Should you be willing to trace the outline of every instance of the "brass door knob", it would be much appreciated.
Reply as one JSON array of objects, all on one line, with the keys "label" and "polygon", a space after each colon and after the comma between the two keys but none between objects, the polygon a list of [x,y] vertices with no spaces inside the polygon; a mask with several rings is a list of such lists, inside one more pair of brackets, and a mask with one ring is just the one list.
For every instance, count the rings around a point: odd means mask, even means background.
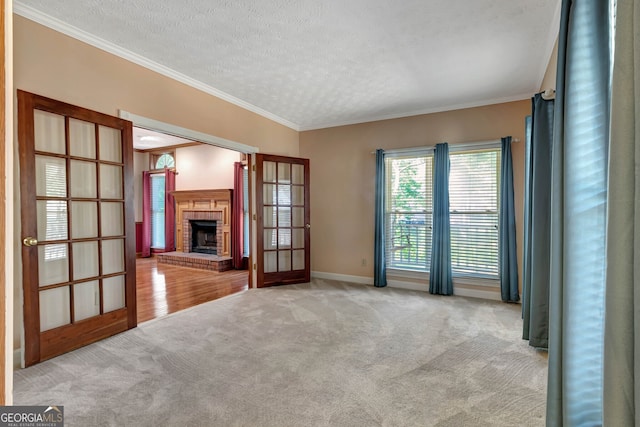
[{"label": "brass door knob", "polygon": [[35,246],[38,244],[38,240],[36,238],[32,237],[27,237],[23,239],[23,244],[26,246]]}]

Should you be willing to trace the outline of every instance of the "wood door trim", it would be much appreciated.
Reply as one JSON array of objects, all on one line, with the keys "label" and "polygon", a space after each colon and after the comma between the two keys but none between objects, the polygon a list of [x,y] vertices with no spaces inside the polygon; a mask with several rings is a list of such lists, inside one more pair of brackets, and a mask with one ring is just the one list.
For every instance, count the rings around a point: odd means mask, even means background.
[{"label": "wood door trim", "polygon": [[[132,122],[128,121],[124,121],[123,143],[122,160],[129,159],[130,168],[124,168],[123,187],[122,193],[125,198],[124,204],[125,208],[124,216],[125,220],[125,239],[124,243],[125,249],[125,270],[127,273],[125,276],[125,304],[127,308],[127,327],[130,329],[137,326],[137,318],[136,279],[136,256],[135,225],[134,221],[135,217],[134,195],[133,191],[125,191],[127,188],[134,189],[133,164],[133,155]],[[131,221],[126,221],[127,217]]]},{"label": "wood door trim", "polygon": [[[32,112],[35,106],[33,96],[29,93],[18,90],[18,129],[19,155],[21,170],[20,176],[21,212],[22,236],[18,236],[21,241],[23,237],[37,235],[37,225],[32,221],[28,221],[28,216],[35,212],[35,176],[34,131],[34,120]],[[39,331],[40,325],[35,319],[39,318],[39,305],[37,269],[37,253],[26,246],[22,246],[23,284],[23,312],[25,341],[24,346],[24,357],[26,367],[39,362],[40,346]],[[27,289],[24,285],[24,277],[30,277],[29,282],[37,284]]]}]

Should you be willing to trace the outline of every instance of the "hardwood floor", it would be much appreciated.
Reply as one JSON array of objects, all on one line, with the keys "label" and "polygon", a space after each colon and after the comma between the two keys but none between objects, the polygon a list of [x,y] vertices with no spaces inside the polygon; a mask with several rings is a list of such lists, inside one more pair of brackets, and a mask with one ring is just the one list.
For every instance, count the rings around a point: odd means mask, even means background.
[{"label": "hardwood floor", "polygon": [[222,273],[156,263],[156,258],[138,258],[136,263],[137,313],[138,324],[143,322],[175,312],[190,307],[248,289],[248,271],[233,270]]}]

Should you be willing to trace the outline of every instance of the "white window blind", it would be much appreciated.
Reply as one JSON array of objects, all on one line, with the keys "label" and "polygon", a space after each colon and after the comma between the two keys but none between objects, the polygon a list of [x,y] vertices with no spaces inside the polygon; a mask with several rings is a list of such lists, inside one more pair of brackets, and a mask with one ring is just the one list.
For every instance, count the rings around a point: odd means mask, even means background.
[{"label": "white window blind", "polygon": [[[45,240],[64,240],[68,238],[68,234],[67,229],[68,223],[67,202],[63,200],[48,200],[40,203],[45,203],[46,221]],[[47,162],[45,165],[46,189],[46,196],[51,197],[66,197],[66,174],[65,165],[57,162]],[[67,244],[49,244],[44,247],[44,261],[52,261],[67,258]]]},{"label": "white window blind", "polygon": [[449,185],[452,271],[454,275],[464,275],[498,277],[498,225],[500,149],[471,152],[450,153],[450,172]]},{"label": "white window blind", "polygon": [[431,254],[432,192],[432,154],[391,157],[385,158],[386,178],[386,264],[388,268],[409,269],[424,271],[428,271]]},{"label": "white window blind", "polygon": [[165,178],[164,174],[154,174],[150,176],[151,182],[151,248],[164,249],[165,245]]}]

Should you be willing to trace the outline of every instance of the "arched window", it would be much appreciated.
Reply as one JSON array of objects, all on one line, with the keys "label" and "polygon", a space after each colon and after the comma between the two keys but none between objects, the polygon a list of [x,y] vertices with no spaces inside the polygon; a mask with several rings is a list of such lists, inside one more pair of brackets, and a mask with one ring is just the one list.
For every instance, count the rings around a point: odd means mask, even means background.
[{"label": "arched window", "polygon": [[174,158],[171,154],[165,153],[157,157],[155,164],[155,169],[164,169],[165,167],[170,168],[176,167],[175,166],[175,162]]}]

